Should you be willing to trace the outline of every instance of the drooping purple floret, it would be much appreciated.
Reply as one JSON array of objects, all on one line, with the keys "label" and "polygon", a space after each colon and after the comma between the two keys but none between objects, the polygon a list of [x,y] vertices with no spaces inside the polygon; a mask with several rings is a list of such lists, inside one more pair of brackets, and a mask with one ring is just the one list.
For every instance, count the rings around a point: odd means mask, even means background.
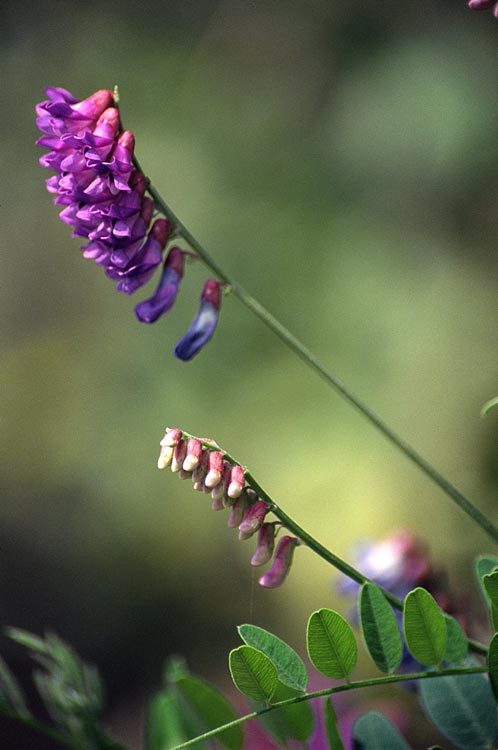
[{"label": "drooping purple floret", "polygon": [[183,361],[187,361],[194,357],[201,349],[213,336],[218,320],[221,301],[220,283],[213,279],[208,279],[205,283],[201,295],[201,299],[199,311],[193,320],[187,332],[179,341],[175,347],[174,352],[177,357]]},{"label": "drooping purple floret", "polygon": [[175,301],[183,275],[184,269],[184,256],[180,248],[174,246],[170,250],[166,259],[159,284],[153,296],[137,305],[135,309],[136,316],[141,322],[148,323],[154,322],[171,308]]}]

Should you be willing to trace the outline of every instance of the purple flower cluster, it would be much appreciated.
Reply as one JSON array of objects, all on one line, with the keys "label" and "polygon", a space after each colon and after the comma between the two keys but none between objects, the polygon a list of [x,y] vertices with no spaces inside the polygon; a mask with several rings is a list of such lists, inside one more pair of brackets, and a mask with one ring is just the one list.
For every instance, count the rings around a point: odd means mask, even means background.
[{"label": "purple flower cluster", "polygon": [[[463,599],[458,599],[451,593],[446,572],[434,565],[425,543],[412,532],[404,530],[398,530],[387,537],[375,543],[368,543],[358,546],[353,563],[365,576],[377,584],[388,590],[400,599],[404,599],[408,592],[418,586],[425,588],[432,594],[442,609],[456,617],[464,628],[466,603]],[[350,579],[342,578],[337,589],[343,594],[356,596],[360,585]],[[420,667],[405,647],[402,668],[406,671],[416,670]],[[351,619],[356,625],[358,618],[356,607],[351,614]],[[401,625],[401,613],[396,613]]]},{"label": "purple flower cluster", "polygon": [[161,449],[157,465],[160,470],[171,466],[172,473],[178,473],[181,479],[191,479],[195,490],[211,494],[213,510],[229,509],[228,526],[232,528],[238,528],[239,541],[247,540],[257,533],[257,545],[251,560],[253,566],[265,565],[273,559],[271,567],[259,578],[259,584],[266,588],[275,588],[281,585],[289,573],[295,548],[301,543],[297,538],[289,536],[280,537],[274,553],[276,535],[279,524],[275,521],[265,521],[270,508],[264,500],[260,499],[246,481],[245,472],[242,467],[229,461],[214,441],[187,436],[178,428],[167,428],[164,436],[160,443]]},{"label": "purple flower cluster", "polygon": [[468,0],[468,8],[476,10],[486,10],[494,7],[493,13],[496,18],[498,18],[498,4],[497,0]]},{"label": "purple flower cluster", "polygon": [[[110,90],[100,90],[80,102],[64,88],[46,88],[47,99],[36,106],[36,124],[43,134],[36,143],[51,150],[39,159],[42,166],[53,170],[57,173],[46,181],[48,191],[54,194],[54,203],[63,207],[59,218],[73,228],[73,236],[85,238],[88,242],[82,248],[84,257],[95,261],[116,284],[116,289],[130,295],[149,281],[163,261],[166,246],[174,233],[168,218],[158,218],[150,226],[154,211],[154,201],[146,195],[148,180],[133,164],[134,137],[131,132],[122,130],[119,113]],[[202,291],[200,308],[187,333],[175,347],[175,355],[183,360],[190,360],[211,338],[217,325],[221,300],[220,283],[208,278]],[[139,321],[151,324],[171,308],[175,301],[184,271],[184,251],[174,245],[166,255],[158,287],[150,298],[138,304],[134,310]]]}]

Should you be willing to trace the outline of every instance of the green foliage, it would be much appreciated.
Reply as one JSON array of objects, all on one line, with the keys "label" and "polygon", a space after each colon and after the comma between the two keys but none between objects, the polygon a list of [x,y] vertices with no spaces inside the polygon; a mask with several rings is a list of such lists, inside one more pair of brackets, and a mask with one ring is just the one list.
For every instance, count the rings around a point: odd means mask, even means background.
[{"label": "green foliage", "polygon": [[23,717],[28,717],[31,715],[27,707],[23,691],[2,657],[0,657],[0,694],[3,703],[7,705],[16,716]]},{"label": "green foliage", "polygon": [[103,687],[96,669],[84,663],[70,646],[66,644],[54,634],[48,632],[43,639],[18,629],[8,629],[7,633],[11,639],[29,650],[31,656],[40,668],[35,671],[33,677],[35,684],[48,712],[57,728],[83,750],[105,750],[118,749],[119,745],[106,736],[101,725],[101,719],[103,708]]},{"label": "green foliage", "polygon": [[329,750],[344,750],[344,745],[337,726],[337,718],[333,706],[331,698],[328,697],[324,699],[324,711],[326,732],[329,745]]},{"label": "green foliage", "polygon": [[490,685],[484,677],[478,674],[442,677],[437,679],[420,681],[419,689],[424,711],[441,732],[461,750],[491,750],[497,737],[497,723],[496,704]]},{"label": "green foliage", "polygon": [[170,688],[157,693],[149,703],[146,714],[144,730],[144,744],[145,750],[167,750],[188,739],[188,735],[185,729],[185,723],[181,714],[176,697]]},{"label": "green foliage", "polygon": [[355,723],[353,733],[354,750],[410,750],[410,747],[391,723],[383,714],[375,711],[371,711],[358,719]]},{"label": "green foliage", "polygon": [[266,655],[252,646],[245,645],[231,651],[229,655],[229,668],[232,679],[236,687],[246,696],[260,702],[269,703],[278,685],[277,669]]},{"label": "green foliage", "polygon": [[[484,579],[487,575],[492,575],[494,571],[498,569],[498,556],[485,554],[478,557],[475,562],[474,567],[476,577],[479,588],[484,602],[489,611],[491,623],[495,632],[498,630],[498,607],[491,599],[488,593]],[[489,583],[491,590],[494,590],[494,583]]]},{"label": "green foliage", "polygon": [[[220,693],[207,683],[193,676],[185,676],[176,681],[175,688],[180,705],[184,710],[184,715],[190,715],[192,723],[196,726],[196,733],[205,732],[237,719],[235,712],[228,702]],[[243,743],[243,736],[241,727],[237,726],[226,730],[219,736],[219,741],[226,750],[240,750]]]},{"label": "green foliage", "polygon": [[281,682],[297,691],[306,691],[308,678],[306,668],[302,660],[292,648],[278,637],[260,627],[248,624],[238,626],[238,632],[243,641],[248,645],[254,647],[268,656],[276,667],[278,676]]},{"label": "green foliage", "polygon": [[431,665],[440,664],[444,656],[446,644],[446,625],[443,613],[429,592],[419,586],[409,593],[405,599],[403,611],[403,625],[407,647],[416,660],[424,664]]},{"label": "green foliage", "polygon": [[493,408],[498,405],[498,396],[495,396],[483,404],[482,408],[480,413],[482,417],[486,416],[489,411]]},{"label": "green foliage", "polygon": [[444,654],[444,660],[451,663],[457,663],[462,661],[467,657],[468,651],[468,640],[461,626],[455,618],[445,613],[444,616],[446,628],[446,646]]},{"label": "green foliage", "polygon": [[401,636],[396,619],[391,607],[380,589],[374,583],[367,583],[362,586],[359,601],[361,627],[366,646],[370,655],[379,669],[386,673],[394,672],[402,660],[403,646]]},{"label": "green foliage", "polygon": [[494,570],[493,572],[483,575],[482,582],[487,595],[493,606],[498,608],[498,570]]},{"label": "green foliage", "polygon": [[489,647],[488,656],[487,660],[490,680],[491,685],[496,699],[498,700],[498,633],[495,633]]},{"label": "green foliage", "polygon": [[343,679],[348,677],[353,670],[357,660],[357,646],[354,634],[350,626],[339,613],[329,609],[320,609],[310,616],[307,627],[307,648],[310,659],[318,671],[333,679]]},{"label": "green foliage", "polygon": [[[312,733],[314,722],[312,710],[308,702],[300,702],[295,704],[279,708],[271,713],[260,717],[263,723],[281,744],[285,745],[290,738],[304,743]],[[302,694],[302,692],[294,689],[284,684],[279,680],[272,698],[272,703],[274,703],[292,698]]]}]

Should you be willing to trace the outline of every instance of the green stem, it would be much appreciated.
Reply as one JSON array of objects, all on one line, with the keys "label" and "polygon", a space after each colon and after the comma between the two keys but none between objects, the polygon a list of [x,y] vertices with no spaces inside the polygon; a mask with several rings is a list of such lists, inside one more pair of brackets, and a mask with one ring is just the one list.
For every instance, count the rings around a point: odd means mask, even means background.
[{"label": "green stem", "polygon": [[[157,207],[173,224],[177,232],[190,246],[204,263],[219,279],[229,286],[234,295],[287,345],[296,354],[313,370],[359,411],[391,442],[395,445],[423,472],[431,479],[469,516],[496,542],[498,542],[498,528],[434,467],[402,438],[345,385],[337,376],[323,365],[312,352],[234,279],[224,271],[190,232],[164,200],[153,185],[149,183],[148,190]],[[143,172],[138,161],[134,159],[135,168]]]},{"label": "green stem", "polygon": [[269,707],[254,711],[228,723],[200,735],[176,746],[171,750],[181,750],[211,738],[225,731],[241,724],[249,720],[271,712],[280,708],[316,698],[328,696],[334,694],[362,688],[373,687],[414,680],[435,679],[446,676],[486,673],[486,669],[482,667],[472,667],[463,669],[449,669],[442,672],[420,672],[408,674],[393,675],[351,682],[347,684],[308,693],[275,703]]},{"label": "green stem", "polygon": [[[329,550],[304,529],[281,508],[256,480],[250,471],[225,450],[220,448],[226,459],[231,463],[242,467],[245,472],[245,480],[258,496],[266,502],[273,513],[282,523],[285,528],[291,532],[320,557],[348,577],[361,585],[371,581],[358,570]],[[388,590],[376,584],[391,604],[399,611],[403,611],[403,602]],[[468,639],[469,648],[474,652],[486,656],[489,650],[482,644],[472,639]],[[213,445],[197,437],[207,450],[213,450]],[[185,437],[190,438],[195,436],[183,430],[182,432]]]}]

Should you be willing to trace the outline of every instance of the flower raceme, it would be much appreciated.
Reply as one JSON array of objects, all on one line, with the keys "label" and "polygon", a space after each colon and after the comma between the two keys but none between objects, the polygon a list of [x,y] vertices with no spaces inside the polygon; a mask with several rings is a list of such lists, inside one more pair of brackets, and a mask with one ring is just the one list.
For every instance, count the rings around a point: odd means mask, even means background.
[{"label": "flower raceme", "polygon": [[[168,218],[157,218],[152,222],[155,207],[152,199],[146,195],[148,180],[135,166],[133,160],[135,141],[132,132],[122,129],[119,111],[111,91],[101,89],[80,102],[64,88],[47,88],[45,92],[48,98],[36,106],[36,124],[43,134],[36,144],[51,149],[39,159],[41,165],[56,172],[46,183],[48,191],[54,195],[54,203],[62,208],[59,218],[73,228],[73,236],[84,238],[88,242],[82,248],[84,258],[94,260],[116,284],[116,289],[130,295],[146,284],[163,263],[159,284],[153,295],[136,306],[135,313],[140,322],[153,323],[173,306],[184,274],[185,256],[193,254],[173,245],[166,253],[166,247],[176,232]],[[192,359],[211,338],[217,325],[221,300],[221,284],[213,279],[207,279],[202,291],[200,310],[187,332],[176,345],[175,354],[184,361]]]},{"label": "flower raceme", "polygon": [[257,566],[265,565],[273,559],[272,565],[259,579],[260,585],[266,588],[275,588],[281,585],[289,573],[295,548],[301,543],[297,537],[285,536],[281,537],[274,552],[276,535],[281,524],[277,521],[267,521],[267,516],[271,509],[270,505],[259,497],[246,480],[244,468],[230,460],[214,441],[207,439],[201,439],[187,435],[180,428],[167,428],[160,443],[161,449],[157,464],[159,469],[171,468],[172,473],[177,473],[181,479],[191,479],[194,490],[210,494],[212,510],[229,510],[227,524],[229,528],[237,528],[240,542],[257,535],[257,543],[250,565]]}]

